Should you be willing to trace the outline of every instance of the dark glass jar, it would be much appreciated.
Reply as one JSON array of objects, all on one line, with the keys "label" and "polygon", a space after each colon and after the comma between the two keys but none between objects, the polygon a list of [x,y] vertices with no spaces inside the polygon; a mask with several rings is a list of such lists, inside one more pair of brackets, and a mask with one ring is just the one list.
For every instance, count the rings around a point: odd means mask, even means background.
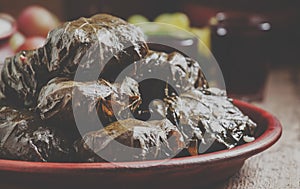
[{"label": "dark glass jar", "polygon": [[268,45],[270,41],[269,33],[272,28],[271,24],[269,21],[258,15],[252,14],[231,12],[231,13],[222,12],[217,14],[212,20],[211,26],[212,34],[212,52],[217,60],[222,71],[226,85],[226,88],[229,96],[249,101],[258,100],[262,100],[268,71],[269,55]]}]

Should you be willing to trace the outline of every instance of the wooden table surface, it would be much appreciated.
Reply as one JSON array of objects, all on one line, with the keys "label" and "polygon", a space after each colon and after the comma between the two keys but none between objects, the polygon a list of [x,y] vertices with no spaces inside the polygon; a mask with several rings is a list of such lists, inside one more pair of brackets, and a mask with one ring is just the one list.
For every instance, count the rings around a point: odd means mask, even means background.
[{"label": "wooden table surface", "polygon": [[224,184],[216,188],[219,189],[300,189],[300,65],[298,66],[292,66],[288,68],[276,68],[271,70],[269,76],[266,87],[265,96],[264,100],[261,102],[255,102],[254,104],[266,110],[276,116],[282,124],[283,128],[283,133],[279,141],[269,149],[259,154],[248,159],[245,163],[241,170]]}]

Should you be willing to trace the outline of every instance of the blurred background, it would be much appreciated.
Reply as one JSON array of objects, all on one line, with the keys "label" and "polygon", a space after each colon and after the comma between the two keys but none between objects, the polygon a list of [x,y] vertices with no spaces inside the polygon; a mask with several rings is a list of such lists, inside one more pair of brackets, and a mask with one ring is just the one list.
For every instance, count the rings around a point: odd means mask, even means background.
[{"label": "blurred background", "polygon": [[[12,0],[0,0],[0,61],[3,62],[5,57],[10,56],[19,50],[35,48],[42,45],[48,32],[62,22],[75,19],[83,16],[88,17],[97,13],[109,13],[134,23],[149,21],[162,22],[176,25],[197,35],[211,51],[219,64],[224,76],[228,94],[233,97],[249,101],[262,101],[264,97],[265,85],[271,68],[284,66],[290,67],[299,65],[297,54],[299,50],[300,16],[299,7],[300,1],[294,0],[266,0],[262,1],[254,0],[182,0],[178,1],[170,0],[153,0],[149,1],[133,0],[126,1],[108,0],[86,0],[82,1],[60,0],[43,1],[31,0],[22,1]],[[1,18],[5,20],[16,21],[15,25],[11,28],[12,32],[8,35],[1,36],[1,29],[5,30],[5,25],[1,25]],[[174,36],[170,40],[180,41],[182,38]],[[195,40],[190,50],[195,49]],[[199,46],[199,51],[203,51]]]}]

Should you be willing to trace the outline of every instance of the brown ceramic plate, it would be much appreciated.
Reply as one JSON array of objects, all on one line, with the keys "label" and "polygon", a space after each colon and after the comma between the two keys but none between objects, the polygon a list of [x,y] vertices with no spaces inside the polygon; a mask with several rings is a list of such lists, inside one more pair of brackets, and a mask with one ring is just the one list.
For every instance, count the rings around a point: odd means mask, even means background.
[{"label": "brown ceramic plate", "polygon": [[214,185],[227,179],[239,170],[246,159],[268,148],[272,145],[280,138],[282,129],[279,121],[273,116],[265,111],[247,103],[235,100],[234,103],[246,114],[258,123],[257,135],[257,139],[253,142],[242,145],[229,150],[224,150],[191,157],[176,158],[159,163],[153,161],[114,163],[53,163],[31,162],[7,160],[0,160],[0,188],[26,188],[56,188],[102,188],[100,189],[142,188],[187,189],[204,187],[206,188],[210,185]]}]

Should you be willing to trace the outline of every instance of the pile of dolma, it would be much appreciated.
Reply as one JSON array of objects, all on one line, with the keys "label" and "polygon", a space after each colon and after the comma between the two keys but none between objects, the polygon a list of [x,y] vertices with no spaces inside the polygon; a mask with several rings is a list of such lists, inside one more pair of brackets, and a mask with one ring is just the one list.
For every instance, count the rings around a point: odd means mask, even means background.
[{"label": "pile of dolma", "polygon": [[[0,158],[18,160],[50,162],[91,162],[114,161],[129,161],[162,159],[199,154],[222,149],[230,148],[254,140],[255,123],[240,111],[231,101],[222,90],[210,88],[198,62],[177,52],[168,54],[164,52],[157,52],[150,50],[140,29],[119,18],[104,14],[99,14],[89,18],[82,18],[66,23],[50,32],[44,46],[34,50],[18,52],[15,56],[6,59],[1,72],[0,88],[1,92],[0,109]],[[79,68],[83,77],[75,78]]]}]

